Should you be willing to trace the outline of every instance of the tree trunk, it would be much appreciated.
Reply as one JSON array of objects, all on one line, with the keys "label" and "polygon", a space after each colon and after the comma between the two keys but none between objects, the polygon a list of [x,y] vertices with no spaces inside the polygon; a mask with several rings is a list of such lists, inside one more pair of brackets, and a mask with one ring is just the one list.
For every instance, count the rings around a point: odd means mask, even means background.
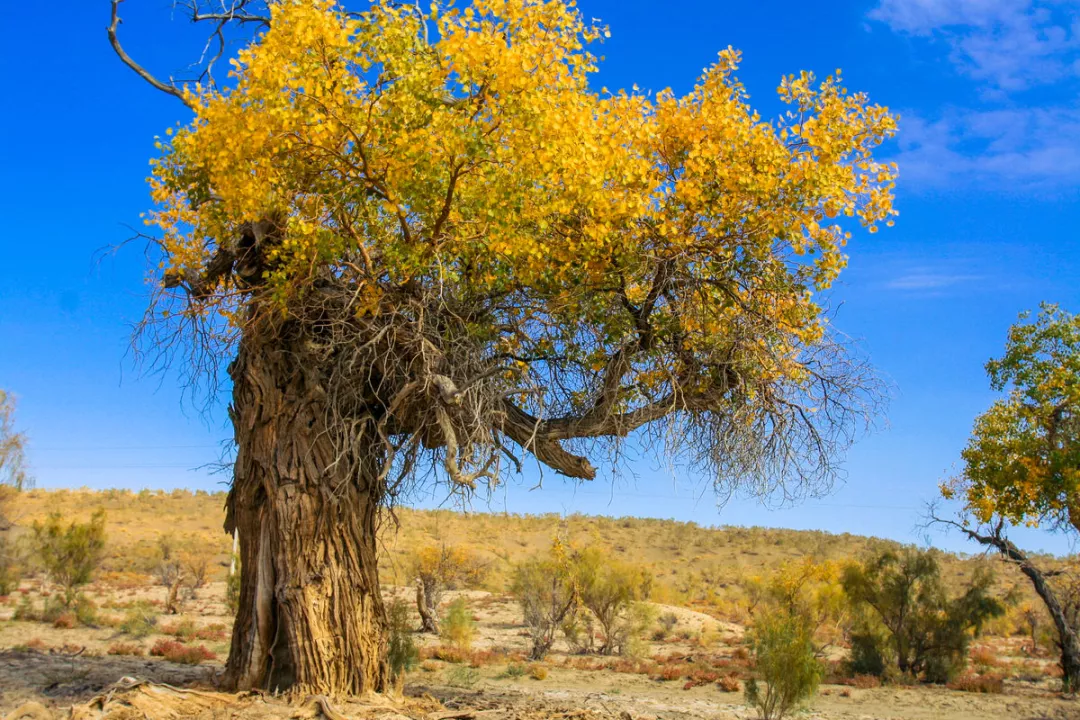
[{"label": "tree trunk", "polygon": [[1054,624],[1058,638],[1057,643],[1060,653],[1060,662],[1063,674],[1062,680],[1066,692],[1077,692],[1080,688],[1080,629],[1072,626],[1057,596],[1043,572],[1032,563],[1025,553],[1004,536],[999,526],[989,535],[984,535],[966,528],[961,528],[968,536],[984,545],[992,546],[998,550],[1003,557],[1017,564],[1022,573],[1029,578],[1036,592],[1043,601]]},{"label": "tree trunk", "polygon": [[355,695],[385,690],[389,675],[386,659],[385,614],[379,587],[376,546],[378,516],[384,491],[380,476],[382,445],[362,436],[343,459],[327,431],[324,397],[316,366],[282,340],[274,345],[245,338],[230,371],[234,384],[231,414],[238,448],[233,485],[227,504],[226,532],[238,532],[241,576],[239,606],[223,683],[234,689],[288,690],[295,694]]},{"label": "tree trunk", "polygon": [[437,611],[431,607],[432,603],[422,580],[418,578],[416,582],[416,601],[417,607],[421,620],[421,632],[439,634]]}]

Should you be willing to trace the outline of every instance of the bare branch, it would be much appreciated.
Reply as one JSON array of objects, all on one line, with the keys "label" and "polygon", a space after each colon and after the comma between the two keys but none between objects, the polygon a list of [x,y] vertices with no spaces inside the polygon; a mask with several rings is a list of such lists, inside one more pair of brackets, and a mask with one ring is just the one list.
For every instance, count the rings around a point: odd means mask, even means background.
[{"label": "bare branch", "polygon": [[183,92],[173,84],[160,81],[128,55],[119,42],[117,28],[122,21],[118,14],[118,5],[124,0],[112,0],[111,9],[111,22],[107,29],[110,44],[123,63],[133,70],[144,80],[157,89],[175,97],[191,109],[195,110],[195,106],[186,98]]}]

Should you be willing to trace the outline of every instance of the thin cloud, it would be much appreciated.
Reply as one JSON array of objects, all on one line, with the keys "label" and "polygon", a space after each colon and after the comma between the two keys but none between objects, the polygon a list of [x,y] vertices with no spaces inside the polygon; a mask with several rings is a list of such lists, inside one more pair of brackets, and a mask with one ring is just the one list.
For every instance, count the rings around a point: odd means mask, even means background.
[{"label": "thin cloud", "polygon": [[886,282],[885,287],[894,290],[918,292],[935,291],[941,291],[955,286],[978,281],[984,278],[977,275],[928,272],[923,271],[904,274]]},{"label": "thin cloud", "polygon": [[960,71],[985,84],[987,93],[1008,93],[1080,77],[1080,18],[1076,12],[1080,7],[1080,0],[882,0],[868,17],[886,24],[895,32],[938,40],[948,46],[950,59]]}]

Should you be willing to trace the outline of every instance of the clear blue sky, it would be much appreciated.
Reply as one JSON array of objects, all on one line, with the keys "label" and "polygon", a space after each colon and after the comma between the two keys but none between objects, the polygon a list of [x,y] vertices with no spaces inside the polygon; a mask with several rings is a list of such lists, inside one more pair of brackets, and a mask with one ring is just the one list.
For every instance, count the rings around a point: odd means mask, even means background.
[{"label": "clear blue sky", "polygon": [[[703,480],[637,463],[637,477],[576,488],[549,475],[541,491],[528,492],[529,477],[475,507],[520,512],[583,512],[691,519],[703,524],[759,524],[871,534],[918,542],[920,509],[954,467],[975,415],[992,401],[981,365],[1000,349],[1006,329],[1020,312],[1048,299],[1080,312],[1080,184],[1080,30],[1073,26],[1078,0],[870,0],[859,2],[762,2],[579,0],[585,16],[600,18],[612,27],[597,85],[686,90],[721,48],[731,45],[744,51],[742,78],[766,116],[779,111],[774,91],[782,74],[806,68],[823,75],[842,67],[847,83],[902,113],[900,139],[885,150],[900,166],[897,228],[874,236],[858,235],[850,247],[851,263],[833,297],[839,327],[860,340],[879,371],[896,388],[885,426],[849,453],[846,481],[832,496],[782,511],[739,500],[718,509]],[[94,250],[123,240],[149,202],[144,181],[154,136],[187,113],[177,101],[149,88],[113,56],[106,39],[108,0],[65,0],[44,15],[31,2],[9,4],[0,52],[9,77],[0,127],[0,206],[4,220],[0,274],[0,385],[20,396],[19,420],[30,436],[30,460],[42,487],[214,488],[226,479],[202,467],[217,460],[228,431],[221,406],[206,414],[182,399],[177,377],[142,377],[127,353],[130,326],[144,308],[146,271],[139,248],[129,248],[95,265]],[[171,24],[166,0],[126,0],[124,33],[129,51],[158,73],[180,72],[199,52],[199,34],[180,18]],[[1029,532],[1022,537],[1029,547],[1066,550],[1064,539]],[[933,543],[964,550],[960,538],[933,535]]]}]

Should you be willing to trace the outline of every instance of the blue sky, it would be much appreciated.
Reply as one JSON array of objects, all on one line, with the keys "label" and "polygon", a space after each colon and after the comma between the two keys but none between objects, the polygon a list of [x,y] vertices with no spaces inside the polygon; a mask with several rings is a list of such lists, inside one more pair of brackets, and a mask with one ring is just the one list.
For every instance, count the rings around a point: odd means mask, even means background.
[{"label": "blue sky", "polygon": [[[548,475],[542,490],[529,491],[533,478],[511,483],[475,508],[515,512],[580,512],[671,517],[707,524],[771,525],[879,535],[920,543],[919,514],[941,479],[953,471],[974,417],[992,401],[981,365],[1001,348],[1006,330],[1020,312],[1046,299],[1080,311],[1080,202],[1080,3],[1076,0],[872,0],[863,3],[579,0],[582,11],[611,25],[597,86],[685,90],[728,44],[744,51],[742,78],[765,117],[780,112],[774,91],[782,74],[810,68],[822,76],[842,67],[847,85],[900,112],[900,136],[883,153],[900,164],[897,227],[873,236],[857,235],[850,248],[851,264],[832,297],[838,327],[857,339],[894,392],[886,421],[849,453],[845,480],[831,496],[780,511],[738,499],[718,509],[705,480],[637,461],[632,474],[578,488]],[[126,239],[149,203],[144,179],[155,136],[187,113],[177,101],[149,88],[113,56],[106,40],[108,0],[67,0],[45,19],[29,2],[8,7],[1,52],[10,80],[0,124],[0,206],[4,220],[0,274],[0,385],[20,396],[19,420],[30,436],[30,458],[40,486],[215,488],[227,478],[210,472],[229,433],[220,405],[205,413],[183,398],[178,377],[142,374],[128,351],[129,329],[144,307],[146,267],[137,246],[96,260],[94,251]],[[123,31],[127,50],[159,74],[180,74],[201,49],[199,29],[171,16],[167,0],[126,0]],[[1066,551],[1066,539],[1028,531],[1017,536],[1029,547]],[[935,545],[970,550],[959,538],[932,534]]]}]

